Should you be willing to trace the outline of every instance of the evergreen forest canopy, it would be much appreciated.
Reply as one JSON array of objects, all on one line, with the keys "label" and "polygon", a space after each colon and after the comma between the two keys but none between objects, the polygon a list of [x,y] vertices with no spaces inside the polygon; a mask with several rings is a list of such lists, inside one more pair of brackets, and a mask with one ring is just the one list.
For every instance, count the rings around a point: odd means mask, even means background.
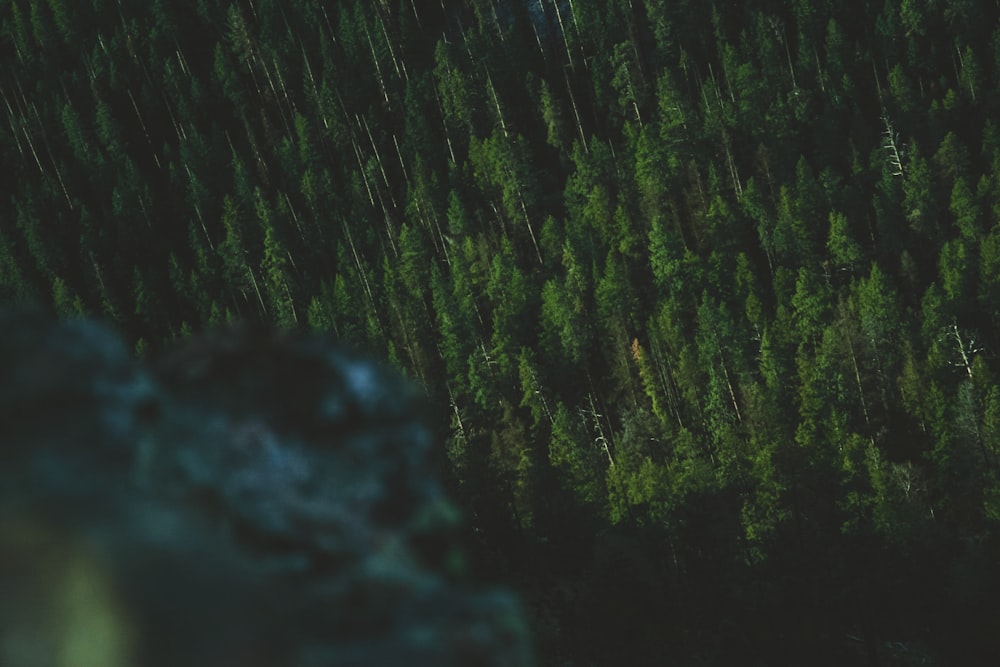
[{"label": "evergreen forest canopy", "polygon": [[950,664],[996,664],[1000,549],[1000,30],[1000,5],[983,1],[456,0],[452,2],[275,0],[1,0],[0,299],[48,302],[61,313],[108,317],[142,354],[194,330],[240,320],[327,331],[382,352],[435,395],[455,489],[467,509],[485,573],[520,587],[531,607],[542,661],[563,664],[879,664],[893,645]]}]

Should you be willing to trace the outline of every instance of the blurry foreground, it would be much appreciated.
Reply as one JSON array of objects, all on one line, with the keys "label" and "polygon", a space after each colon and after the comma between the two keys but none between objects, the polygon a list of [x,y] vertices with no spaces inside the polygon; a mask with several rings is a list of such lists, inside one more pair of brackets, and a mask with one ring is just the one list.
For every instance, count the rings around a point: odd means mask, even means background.
[{"label": "blurry foreground", "polygon": [[0,638],[0,666],[13,667],[384,665],[531,665],[529,645],[519,607],[507,593],[474,591],[459,583],[463,562],[454,537],[455,513],[442,495],[432,455],[432,440],[419,415],[419,397],[394,374],[316,338],[235,331],[198,338],[147,368],[136,367],[114,336],[86,320],[58,323],[36,313],[0,311]]}]

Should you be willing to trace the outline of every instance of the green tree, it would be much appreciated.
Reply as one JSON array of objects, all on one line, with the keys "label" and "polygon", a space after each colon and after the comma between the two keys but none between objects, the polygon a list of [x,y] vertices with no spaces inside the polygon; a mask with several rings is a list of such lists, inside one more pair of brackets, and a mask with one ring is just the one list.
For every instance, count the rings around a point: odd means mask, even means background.
[{"label": "green tree", "polygon": [[440,40],[437,45],[434,56],[436,65],[434,71],[439,100],[446,124],[465,135],[475,134],[478,123],[475,115],[481,104],[474,92],[475,88],[468,76],[462,69],[455,48]]},{"label": "green tree", "polygon": [[796,337],[802,345],[814,345],[818,343],[825,327],[825,323],[829,321],[832,303],[832,295],[828,284],[818,271],[804,267],[799,269],[795,285],[795,292],[791,300],[796,326]]},{"label": "green tree", "polygon": [[868,277],[859,281],[854,291],[865,350],[873,362],[881,388],[883,404],[888,400],[888,395],[892,391],[891,378],[895,376],[894,370],[899,361],[900,339],[902,332],[903,313],[897,293],[877,263],[873,263]]},{"label": "green tree", "polygon": [[274,322],[280,327],[294,327],[298,322],[290,273],[291,257],[274,226],[268,224],[264,230],[264,252],[260,267],[265,282],[269,305],[269,311]]},{"label": "green tree", "polygon": [[537,290],[528,276],[517,266],[512,245],[505,239],[498,254],[493,259],[486,292],[492,304],[492,352],[502,372],[510,376],[514,376],[517,351],[524,345],[533,343],[530,323],[538,311]]},{"label": "green tree", "polygon": [[904,178],[903,189],[904,196],[903,203],[905,217],[914,233],[935,243],[940,235],[939,219],[941,208],[935,195],[934,178],[930,163],[921,156],[918,148],[915,143],[911,143],[907,150],[909,156],[908,165]]},{"label": "green tree", "polygon": [[834,269],[838,274],[844,273],[851,278],[864,257],[862,249],[853,236],[848,219],[844,214],[837,212],[831,212],[829,219],[830,225],[827,243],[827,250]]},{"label": "green tree", "polygon": [[44,49],[53,49],[56,47],[55,38],[55,28],[53,24],[48,3],[43,0],[28,0],[29,8],[30,24],[35,42]]},{"label": "green tree", "polygon": [[947,242],[942,246],[939,258],[939,273],[942,289],[945,297],[948,301],[952,311],[956,313],[963,312],[972,304],[972,299],[976,289],[976,282],[978,263],[971,243],[958,237]]},{"label": "green tree", "polygon": [[978,295],[978,301],[984,313],[986,313],[994,327],[1000,326],[1000,230],[995,226],[983,240],[979,248]]},{"label": "green tree", "polygon": [[563,472],[563,479],[569,490],[579,502],[586,506],[599,507],[603,502],[605,491],[603,476],[604,463],[599,450],[592,442],[586,430],[585,422],[562,403],[558,403],[555,408],[551,439],[548,450],[550,463]]},{"label": "green tree", "polygon": [[62,316],[72,316],[81,317],[86,314],[84,305],[80,297],[74,294],[65,281],[61,277],[57,277],[53,280],[52,291],[52,299],[54,310]]}]

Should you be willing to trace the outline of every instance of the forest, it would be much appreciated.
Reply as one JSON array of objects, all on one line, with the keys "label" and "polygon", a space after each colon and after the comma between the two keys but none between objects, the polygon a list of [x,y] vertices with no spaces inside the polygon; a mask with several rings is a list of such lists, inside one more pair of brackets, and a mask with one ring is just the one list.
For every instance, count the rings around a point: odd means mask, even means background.
[{"label": "forest", "polygon": [[530,613],[540,665],[992,665],[1000,663],[1000,113],[1000,2],[964,0],[338,0],[0,0],[0,301],[42,303],[67,317],[101,317],[147,357],[189,334],[239,321],[324,332],[390,361],[430,394],[447,477],[464,510],[474,576],[516,588]]}]

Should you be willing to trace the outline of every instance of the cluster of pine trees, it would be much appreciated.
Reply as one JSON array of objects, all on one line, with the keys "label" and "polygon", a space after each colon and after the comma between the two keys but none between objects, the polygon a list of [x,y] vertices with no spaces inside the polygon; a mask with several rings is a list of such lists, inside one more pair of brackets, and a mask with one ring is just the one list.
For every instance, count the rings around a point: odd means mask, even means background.
[{"label": "cluster of pine trees", "polygon": [[0,299],[46,301],[62,313],[107,317],[144,353],[191,331],[237,319],[328,331],[389,357],[435,396],[451,471],[484,572],[522,588],[532,609],[542,660],[563,664],[875,664],[890,644],[957,664],[996,664],[1000,577],[1000,76],[1000,3],[966,0],[457,0],[448,2],[279,0],[0,0],[0,190]]}]

